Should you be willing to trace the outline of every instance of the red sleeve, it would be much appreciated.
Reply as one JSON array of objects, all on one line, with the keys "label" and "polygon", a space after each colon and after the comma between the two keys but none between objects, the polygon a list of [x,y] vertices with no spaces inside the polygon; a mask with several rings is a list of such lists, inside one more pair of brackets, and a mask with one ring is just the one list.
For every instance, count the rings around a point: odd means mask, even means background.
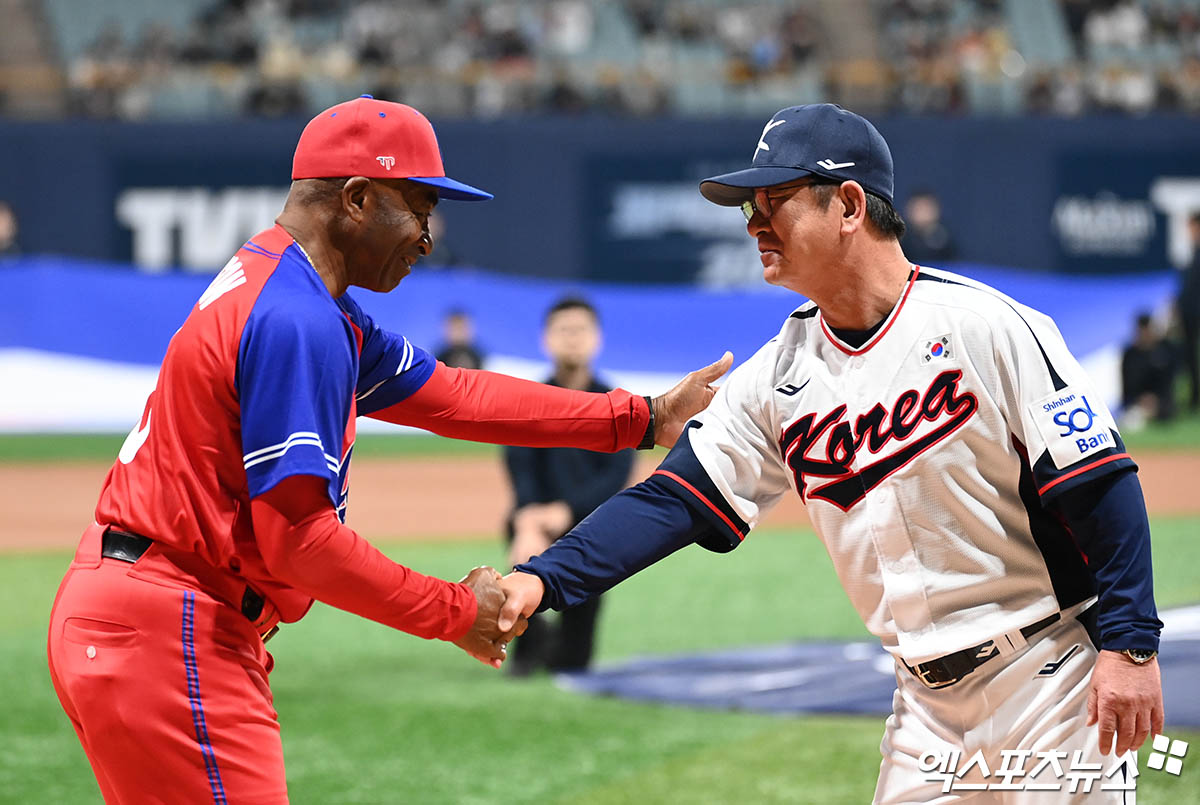
[{"label": "red sleeve", "polygon": [[644,398],[619,389],[604,394],[570,390],[519,379],[497,373],[448,367],[440,362],[427,382],[408,398],[369,416],[389,422],[422,428],[450,438],[531,447],[576,447],[608,453],[638,446],[649,424],[649,409]]},{"label": "red sleeve", "polygon": [[423,638],[454,640],[465,634],[474,622],[477,611],[475,595],[467,586],[424,575],[390,560],[363,538],[339,521],[332,506],[327,504],[294,525],[274,506],[268,493],[252,500],[252,512],[256,541],[271,575],[320,601]]}]

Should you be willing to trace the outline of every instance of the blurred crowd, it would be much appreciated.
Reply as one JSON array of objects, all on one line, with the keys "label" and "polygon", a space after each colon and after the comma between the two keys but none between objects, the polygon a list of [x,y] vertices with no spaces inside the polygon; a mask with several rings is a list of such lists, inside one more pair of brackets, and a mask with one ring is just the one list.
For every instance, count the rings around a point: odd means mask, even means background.
[{"label": "blurred crowd", "polygon": [[[181,28],[151,22],[130,40],[116,24],[101,30],[86,50],[66,59],[73,112],[84,116],[136,118],[174,114],[304,115],[358,90],[409,103],[437,116],[489,116],[535,112],[758,114],[794,102],[833,100],[874,112],[1080,115],[1088,112],[1143,113],[1153,110],[1200,111],[1200,3],[1189,0],[1060,0],[1045,3],[1034,17],[1016,14],[1003,0],[869,0],[863,3],[683,0],[494,0],[214,0]],[[854,8],[870,12],[863,20],[853,16]]]},{"label": "blurred crowd", "polygon": [[523,112],[600,110],[628,114],[656,114],[671,107],[671,88],[681,81],[725,87],[786,75],[812,59],[818,39],[810,12],[774,2],[720,4],[647,0],[601,3],[590,0],[447,2],[412,0],[218,0],[181,31],[158,23],[146,26],[135,41],[126,41],[118,24],[108,25],[68,67],[75,114],[136,118],[152,114],[156,92],[163,86],[195,95],[199,104],[264,116],[301,115],[347,93],[348,86],[412,104],[431,114],[490,116]]},{"label": "blurred crowd", "polygon": [[1034,112],[1070,116],[1091,111],[1143,114],[1152,111],[1196,113],[1200,108],[1200,4],[1192,0],[1156,0],[1147,3],[1130,0],[1060,0],[1076,52],[1080,54],[1080,62],[1063,71],[1039,73],[1029,90],[1029,109]]}]

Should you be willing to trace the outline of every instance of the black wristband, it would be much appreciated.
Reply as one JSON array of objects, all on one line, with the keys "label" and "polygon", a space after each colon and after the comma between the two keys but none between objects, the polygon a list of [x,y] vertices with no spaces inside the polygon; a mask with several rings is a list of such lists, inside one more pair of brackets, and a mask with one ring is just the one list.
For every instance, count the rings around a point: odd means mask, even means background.
[{"label": "black wristband", "polygon": [[649,410],[649,421],[644,435],[641,441],[637,446],[637,450],[645,450],[652,449],[655,445],[655,429],[656,419],[654,410],[653,399],[649,396],[644,396]]}]

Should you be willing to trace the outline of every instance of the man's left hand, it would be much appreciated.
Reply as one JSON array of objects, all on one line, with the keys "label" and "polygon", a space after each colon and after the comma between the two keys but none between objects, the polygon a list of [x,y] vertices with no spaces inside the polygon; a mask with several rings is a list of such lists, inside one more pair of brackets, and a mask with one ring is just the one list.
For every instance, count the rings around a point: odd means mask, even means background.
[{"label": "man's left hand", "polygon": [[1164,717],[1160,672],[1156,657],[1141,665],[1135,663],[1126,655],[1117,651],[1101,650],[1092,674],[1088,705],[1088,726],[1099,724],[1100,753],[1107,755],[1116,736],[1116,757],[1140,747],[1149,735],[1162,733]]}]

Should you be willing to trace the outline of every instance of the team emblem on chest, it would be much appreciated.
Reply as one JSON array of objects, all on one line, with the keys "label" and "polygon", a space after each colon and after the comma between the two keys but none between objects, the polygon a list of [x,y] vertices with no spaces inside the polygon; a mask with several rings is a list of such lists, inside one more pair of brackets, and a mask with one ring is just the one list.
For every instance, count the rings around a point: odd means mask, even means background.
[{"label": "team emblem on chest", "polygon": [[[903,391],[888,408],[879,403],[850,423],[844,403],[823,416],[815,412],[803,415],[783,432],[779,443],[785,462],[793,472],[797,490],[803,499],[822,499],[846,512],[864,498],[868,492],[892,474],[963,426],[979,407],[976,395],[958,388],[963,375],[959,369],[939,373],[923,394],[914,389]],[[855,462],[862,449],[873,455],[884,454],[872,463]],[[808,491],[807,486],[811,478],[835,478]]]}]

